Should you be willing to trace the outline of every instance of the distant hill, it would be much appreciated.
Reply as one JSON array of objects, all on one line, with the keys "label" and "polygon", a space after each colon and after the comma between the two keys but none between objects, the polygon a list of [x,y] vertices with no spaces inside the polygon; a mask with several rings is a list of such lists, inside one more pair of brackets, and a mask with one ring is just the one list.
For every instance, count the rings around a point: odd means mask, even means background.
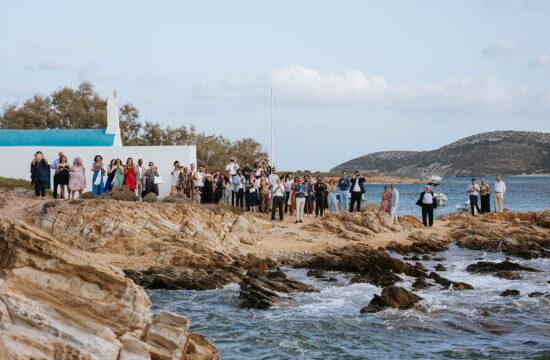
[{"label": "distant hill", "polygon": [[550,133],[529,132],[521,131],[494,131],[475,135],[467,137],[435,150],[427,151],[389,151],[372,153],[350,160],[331,169],[331,171],[351,171],[358,170],[369,173],[383,175],[426,177],[431,175],[448,176],[463,176],[482,175],[486,176],[550,174]]}]

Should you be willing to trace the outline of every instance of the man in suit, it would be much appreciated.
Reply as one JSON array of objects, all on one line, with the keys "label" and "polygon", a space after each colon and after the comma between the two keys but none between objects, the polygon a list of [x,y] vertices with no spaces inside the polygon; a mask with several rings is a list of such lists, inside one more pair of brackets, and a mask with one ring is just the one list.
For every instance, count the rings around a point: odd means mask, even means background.
[{"label": "man in suit", "polygon": [[136,168],[137,172],[136,177],[138,197],[141,202],[142,199],[142,192],[143,192],[146,181],[145,173],[147,169],[143,166],[143,160],[139,158],[138,162],[138,166]]},{"label": "man in suit", "polygon": [[357,205],[357,211],[360,211],[361,202],[362,198],[362,194],[365,193],[364,183],[366,179],[360,175],[359,171],[355,171],[355,177],[351,179],[350,189],[351,197],[350,212],[353,212],[354,204],[356,201]]},{"label": "man in suit", "polygon": [[399,205],[399,191],[396,189],[395,184],[391,184],[391,191],[390,210],[390,214],[395,224],[399,225],[397,216],[396,212]]},{"label": "man in suit", "polygon": [[[426,184],[425,191],[421,192],[420,197],[416,204],[422,207],[422,217],[423,223],[425,227],[429,225],[431,228],[433,225],[433,209],[437,207],[435,195],[431,190],[431,186],[427,185]],[[428,224],[427,217],[429,221]]]}]

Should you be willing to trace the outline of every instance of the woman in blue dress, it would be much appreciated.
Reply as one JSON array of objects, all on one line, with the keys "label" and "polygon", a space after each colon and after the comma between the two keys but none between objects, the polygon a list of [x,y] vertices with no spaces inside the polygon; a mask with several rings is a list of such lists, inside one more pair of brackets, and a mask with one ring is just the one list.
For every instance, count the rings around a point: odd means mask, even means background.
[{"label": "woman in blue dress", "polygon": [[102,160],[102,155],[95,155],[94,162],[91,171],[93,172],[92,185],[92,194],[95,198],[103,193],[104,186],[102,173],[104,172]]},{"label": "woman in blue dress", "polygon": [[336,195],[337,190],[334,178],[329,181],[328,192],[328,199],[327,197],[328,204],[328,208],[330,212],[338,212],[337,198]]},{"label": "woman in blue dress", "polygon": [[115,164],[116,160],[112,159],[107,169],[107,178],[103,192],[106,193],[112,190],[112,182],[114,178],[115,174]]}]

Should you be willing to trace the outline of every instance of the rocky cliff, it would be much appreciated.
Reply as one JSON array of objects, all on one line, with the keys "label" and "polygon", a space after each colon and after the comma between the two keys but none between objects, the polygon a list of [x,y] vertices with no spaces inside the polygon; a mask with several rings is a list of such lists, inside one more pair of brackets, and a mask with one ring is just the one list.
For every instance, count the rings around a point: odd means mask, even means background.
[{"label": "rocky cliff", "polygon": [[330,171],[351,171],[358,170],[369,173],[385,175],[425,177],[430,175],[449,176],[469,176],[482,175],[486,176],[536,174],[550,174],[550,133],[546,133],[515,131],[495,131],[467,137],[435,150],[418,152],[414,151],[389,151],[372,153],[351,160],[334,167]]},{"label": "rocky cliff", "polygon": [[105,263],[93,261],[83,253],[69,248],[47,233],[23,223],[16,223],[0,218],[0,359],[73,359],[77,360],[108,359],[118,360],[173,359],[218,359],[219,355],[215,347],[199,334],[188,334],[189,322],[184,316],[162,312],[153,319],[148,298],[143,289],[126,277],[122,271]]}]

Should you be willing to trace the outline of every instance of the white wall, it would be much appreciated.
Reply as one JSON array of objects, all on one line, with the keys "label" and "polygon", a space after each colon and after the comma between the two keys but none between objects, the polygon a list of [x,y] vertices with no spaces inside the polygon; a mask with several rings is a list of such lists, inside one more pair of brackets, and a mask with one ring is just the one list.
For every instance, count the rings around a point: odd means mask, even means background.
[{"label": "white wall", "polygon": [[[136,165],[139,158],[143,159],[145,167],[151,160],[155,163],[164,182],[159,185],[159,192],[161,196],[167,195],[170,189],[171,177],[170,173],[175,160],[179,161],[181,166],[189,167],[191,163],[196,163],[196,146],[192,146],[138,146],[116,147],[54,147],[50,146],[42,147],[37,146],[21,147],[0,147],[0,156],[2,160],[3,177],[16,178],[30,180],[30,165],[37,150],[42,151],[50,164],[57,158],[60,151],[64,152],[71,164],[74,158],[80,157],[85,165],[87,175],[86,180],[87,186],[85,191],[91,191],[93,173],[90,171],[95,155],[101,155],[106,169],[112,158],[120,158],[124,164],[128,157],[132,157]],[[53,185],[53,170],[52,172],[52,187]]]}]

